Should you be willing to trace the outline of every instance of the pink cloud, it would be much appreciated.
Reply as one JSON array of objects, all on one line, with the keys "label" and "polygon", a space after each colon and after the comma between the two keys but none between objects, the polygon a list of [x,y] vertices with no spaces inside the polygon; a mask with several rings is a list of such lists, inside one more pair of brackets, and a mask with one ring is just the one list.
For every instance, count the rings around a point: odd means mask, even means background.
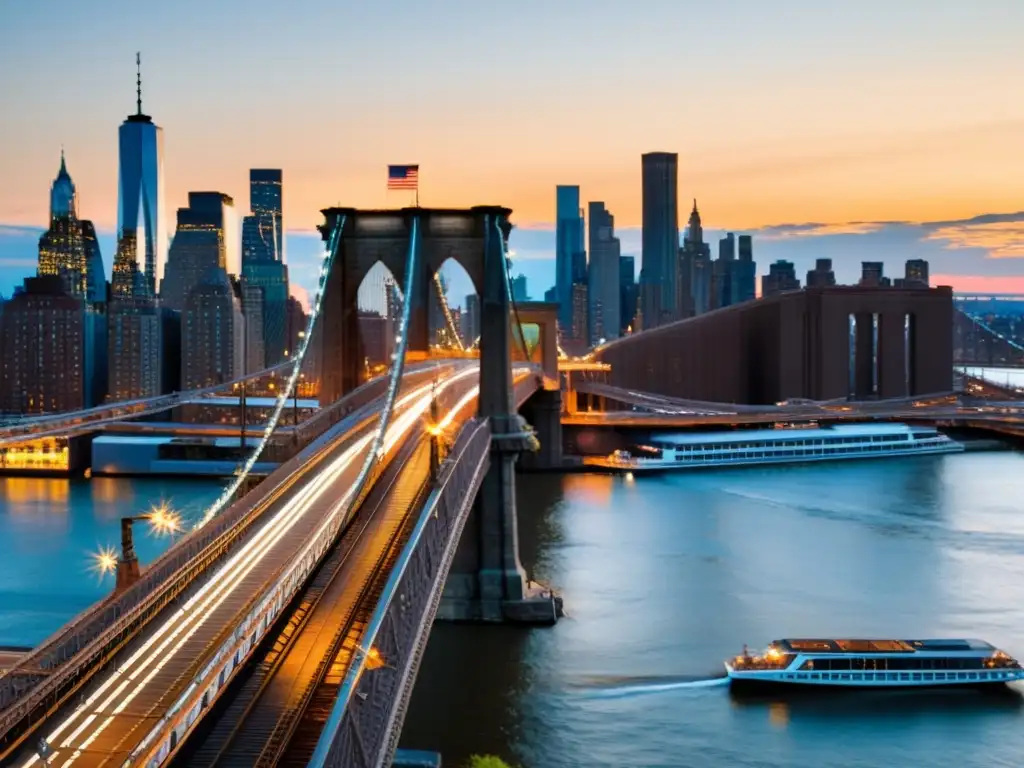
[{"label": "pink cloud", "polygon": [[292,281],[289,286],[291,296],[297,300],[302,306],[305,312],[310,312],[311,303],[308,290],[302,286]]},{"label": "pink cloud", "polygon": [[1007,293],[1024,295],[1024,276],[1014,276],[958,275],[936,274],[930,276],[930,283],[934,286],[944,285],[953,287],[954,291],[961,293]]}]

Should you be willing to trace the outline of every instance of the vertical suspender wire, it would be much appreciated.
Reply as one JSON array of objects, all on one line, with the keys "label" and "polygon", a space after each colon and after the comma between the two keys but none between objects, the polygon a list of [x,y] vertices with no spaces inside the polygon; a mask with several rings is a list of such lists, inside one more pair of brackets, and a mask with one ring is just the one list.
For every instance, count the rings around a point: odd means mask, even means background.
[{"label": "vertical suspender wire", "polygon": [[339,215],[329,239],[328,247],[324,253],[318,283],[318,287],[306,326],[305,335],[301,340],[286,385],[278,395],[273,411],[259,442],[226,489],[205,511],[201,518],[193,526],[197,529],[203,527],[230,505],[236,493],[248,476],[271,439],[289,398],[297,385],[304,359],[307,352],[320,311],[327,282],[341,242],[341,236],[345,223],[346,215]]},{"label": "vertical suspender wire", "polygon": [[452,346],[461,351],[465,350],[456,327],[453,316],[444,293],[443,286],[441,281],[440,272],[435,272],[433,278],[434,288],[448,328],[448,332],[451,336],[452,340]]},{"label": "vertical suspender wire", "polygon": [[418,264],[419,236],[419,215],[413,213],[406,264],[405,291],[394,361],[392,366],[386,399],[381,411],[377,429],[373,442],[354,484],[352,497],[354,500],[350,508],[355,511],[363,501],[368,490],[368,479],[373,468],[383,457],[384,450],[383,445],[403,375],[408,344],[408,334],[411,316],[412,296]]}]

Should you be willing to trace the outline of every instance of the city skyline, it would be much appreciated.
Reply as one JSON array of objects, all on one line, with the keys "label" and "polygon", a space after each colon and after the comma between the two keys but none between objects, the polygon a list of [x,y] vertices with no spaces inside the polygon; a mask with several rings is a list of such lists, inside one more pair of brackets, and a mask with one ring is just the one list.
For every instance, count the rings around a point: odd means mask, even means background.
[{"label": "city skyline", "polygon": [[[284,216],[297,247],[290,260],[297,289],[313,288],[319,209],[339,201],[356,206],[404,205],[384,188],[385,164],[405,159],[421,163],[421,200],[425,206],[498,202],[514,209],[513,242],[536,298],[554,281],[553,270],[524,262],[554,257],[554,248],[537,248],[556,219],[551,190],[557,183],[581,186],[581,206],[600,199],[614,212],[624,254],[641,255],[630,239],[641,218],[639,154],[654,151],[679,153],[679,200],[700,199],[710,239],[726,230],[754,234],[762,274],[775,258],[833,257],[839,273],[856,274],[860,260],[882,258],[892,271],[907,258],[928,259],[936,278],[962,290],[1024,291],[1015,256],[1024,256],[1024,193],[1005,174],[1005,158],[1024,148],[1024,109],[998,95],[1013,85],[1023,65],[1012,56],[1012,24],[990,25],[982,11],[909,3],[885,16],[885,25],[869,24],[880,3],[836,11],[834,21],[790,3],[772,13],[739,0],[708,9],[649,1],[646,14],[589,13],[585,22],[598,36],[621,38],[622,46],[598,61],[581,49],[564,50],[557,32],[578,19],[569,1],[543,18],[534,7],[502,22],[504,32],[487,44],[463,34],[469,25],[487,29],[494,11],[456,3],[441,4],[435,21],[410,4],[386,19],[374,8],[357,12],[357,34],[340,59],[327,42],[332,33],[301,26],[309,36],[282,35],[281,60],[293,46],[296,55],[273,74],[283,109],[256,122],[238,117],[266,94],[245,76],[261,51],[243,45],[249,35],[294,27],[300,14],[272,6],[257,15],[228,3],[212,12],[184,60],[176,32],[192,15],[191,1],[157,12],[118,1],[109,4],[124,11],[123,47],[81,54],[98,19],[69,2],[57,21],[32,6],[11,8],[0,36],[0,64],[26,73],[7,88],[6,101],[19,106],[0,129],[0,169],[20,182],[0,190],[0,292],[9,295],[35,257],[17,244],[19,231],[46,227],[46,185],[63,143],[75,170],[82,217],[96,222],[108,275],[115,253],[110,241],[117,219],[117,142],[113,126],[136,107],[134,50],[142,49],[146,110],[166,132],[167,213],[185,205],[188,191],[219,189],[236,198],[236,211],[248,211],[247,174],[252,167],[281,167],[290,181]],[[375,36],[394,26],[422,29],[408,48],[364,72],[354,65]],[[691,73],[682,91],[700,119],[649,121],[665,81],[681,72]],[[730,58],[704,56],[720,39],[695,36],[685,47],[671,46],[668,20],[683,16],[688,25],[730,28]],[[578,70],[609,77],[599,94],[569,79],[539,77],[538,68],[552,57],[577,55]],[[336,74],[353,111],[313,98],[326,76]],[[488,73],[500,79],[503,105],[465,93]],[[350,12],[311,0],[322,30]],[[1024,11],[1009,2],[988,2],[987,11],[1019,17]],[[461,45],[444,61],[434,51],[449,35]],[[77,98],[75,126],[60,118],[60,109]],[[45,36],[53,55],[41,62],[31,55]],[[338,134],[346,137],[338,151],[322,152]],[[560,104],[564,89],[572,89],[574,110]],[[617,109],[606,110],[606,89],[613,88]],[[536,52],[529,62],[518,56],[526,43]],[[410,56],[423,64],[420,71],[401,66]],[[873,41],[870,66],[866,66],[863,43]],[[231,66],[208,66],[214,57],[232,59]],[[859,237],[861,256],[845,257]],[[647,59],[633,58],[642,40]],[[45,81],[47,100],[34,99]],[[52,78],[51,68],[75,74]],[[602,107],[601,122],[586,117]]]}]

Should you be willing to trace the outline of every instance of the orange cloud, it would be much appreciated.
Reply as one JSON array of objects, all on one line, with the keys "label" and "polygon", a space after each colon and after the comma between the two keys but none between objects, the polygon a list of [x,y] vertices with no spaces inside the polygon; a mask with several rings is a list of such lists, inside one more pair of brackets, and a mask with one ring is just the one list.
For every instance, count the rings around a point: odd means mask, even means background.
[{"label": "orange cloud", "polygon": [[873,233],[885,226],[890,222],[846,222],[844,223],[818,223],[773,225],[761,228],[757,231],[758,238],[770,240],[781,240],[802,237],[818,237],[834,235],[860,235]]},{"label": "orange cloud", "polygon": [[995,258],[1024,258],[1024,221],[1002,221],[976,224],[954,224],[940,227],[926,236],[925,240],[941,241],[946,249],[982,249],[988,251],[989,256]]}]

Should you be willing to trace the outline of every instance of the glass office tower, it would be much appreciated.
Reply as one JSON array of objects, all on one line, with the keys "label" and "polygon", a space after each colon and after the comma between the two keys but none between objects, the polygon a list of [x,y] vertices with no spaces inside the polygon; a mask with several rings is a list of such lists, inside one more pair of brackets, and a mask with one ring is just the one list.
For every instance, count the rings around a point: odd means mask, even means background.
[{"label": "glass office tower", "polygon": [[[162,279],[167,250],[167,223],[165,218],[163,164],[163,131],[142,111],[141,90],[141,76],[138,77],[137,113],[128,117],[119,129],[119,175],[118,238],[113,270],[113,292],[116,297],[132,296],[136,285],[142,286],[149,296],[155,296],[158,283]],[[134,273],[140,273],[144,279],[136,282]]]}]

